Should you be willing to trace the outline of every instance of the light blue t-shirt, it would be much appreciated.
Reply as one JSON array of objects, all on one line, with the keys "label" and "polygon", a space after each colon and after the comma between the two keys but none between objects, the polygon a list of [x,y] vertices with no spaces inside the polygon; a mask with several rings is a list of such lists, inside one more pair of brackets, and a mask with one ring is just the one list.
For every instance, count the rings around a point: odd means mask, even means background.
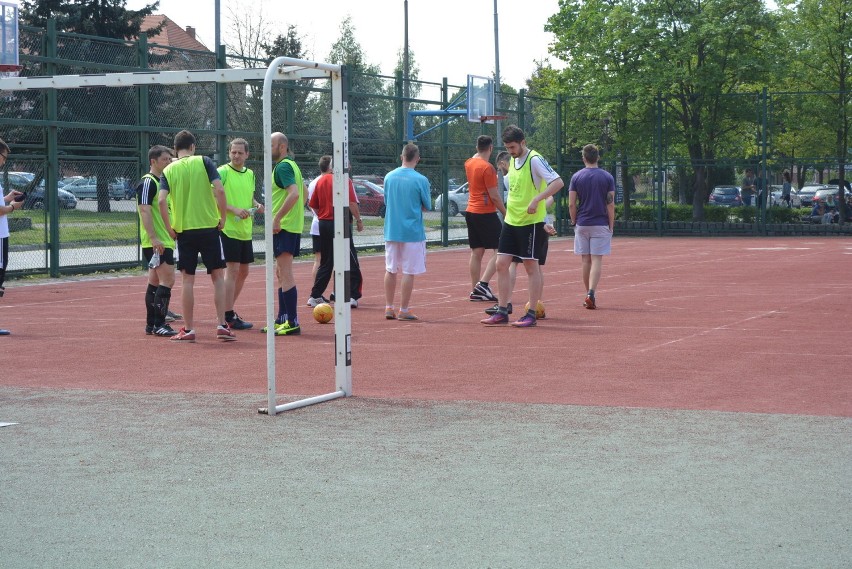
[{"label": "light blue t-shirt", "polygon": [[425,231],[423,223],[423,208],[430,209],[431,203],[428,179],[412,168],[399,167],[386,175],[384,181],[386,216],[384,226],[384,236],[386,241],[407,242],[418,242],[426,240]]}]

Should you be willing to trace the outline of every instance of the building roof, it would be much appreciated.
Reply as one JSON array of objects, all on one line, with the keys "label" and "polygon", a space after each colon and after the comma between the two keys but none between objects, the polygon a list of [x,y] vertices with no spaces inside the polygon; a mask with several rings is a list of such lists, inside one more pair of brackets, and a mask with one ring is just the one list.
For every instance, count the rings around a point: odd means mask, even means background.
[{"label": "building roof", "polygon": [[206,46],[195,37],[195,29],[189,25],[185,30],[179,26],[165,15],[161,14],[154,14],[144,18],[141,27],[143,31],[151,28],[155,28],[162,22],[163,26],[158,34],[149,36],[148,42],[183,49],[210,51]]}]

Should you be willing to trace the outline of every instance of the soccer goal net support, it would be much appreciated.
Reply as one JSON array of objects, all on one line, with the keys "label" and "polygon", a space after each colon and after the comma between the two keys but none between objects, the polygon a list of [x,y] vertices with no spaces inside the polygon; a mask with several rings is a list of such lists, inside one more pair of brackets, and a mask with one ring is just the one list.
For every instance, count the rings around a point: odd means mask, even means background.
[{"label": "soccer goal net support", "polygon": [[[351,315],[349,278],[351,229],[348,222],[349,184],[348,127],[346,92],[347,71],[344,66],[279,56],[265,69],[231,69],[113,73],[86,75],[65,75],[0,78],[0,92],[66,90],[100,88],[121,88],[147,86],[178,86],[202,83],[232,83],[263,82],[264,197],[266,214],[264,230],[266,257],[265,285],[267,337],[267,406],[257,410],[270,415],[350,395],[352,391]],[[271,135],[273,131],[272,86],[274,81],[314,80],[329,79],[331,86],[331,101],[330,118],[334,165],[333,172],[333,197],[335,224],[334,251],[334,279],[337,301],[334,306],[335,346],[335,390],[326,394],[302,399],[278,405],[275,329],[277,276],[273,251],[272,176]]]}]

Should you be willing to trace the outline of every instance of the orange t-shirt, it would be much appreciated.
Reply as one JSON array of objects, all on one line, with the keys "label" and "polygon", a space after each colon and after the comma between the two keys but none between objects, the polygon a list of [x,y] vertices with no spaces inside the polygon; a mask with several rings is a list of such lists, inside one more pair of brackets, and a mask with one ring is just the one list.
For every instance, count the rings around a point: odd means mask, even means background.
[{"label": "orange t-shirt", "polygon": [[465,162],[465,170],[468,181],[469,199],[466,211],[473,213],[493,213],[497,211],[496,207],[488,193],[488,188],[496,188],[498,184],[497,172],[494,166],[487,161],[478,156],[474,156]]}]

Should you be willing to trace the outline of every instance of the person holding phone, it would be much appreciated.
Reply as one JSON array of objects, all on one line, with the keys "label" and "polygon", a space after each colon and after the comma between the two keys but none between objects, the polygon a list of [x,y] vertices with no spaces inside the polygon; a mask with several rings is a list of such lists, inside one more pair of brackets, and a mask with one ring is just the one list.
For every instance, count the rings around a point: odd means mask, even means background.
[{"label": "person holding phone", "polygon": [[[21,191],[12,190],[3,197],[3,204],[0,208],[0,297],[2,297],[5,291],[4,284],[6,269],[8,264],[9,244],[9,231],[8,216],[18,209],[22,209],[25,195]],[[10,149],[6,142],[0,139],[0,167],[3,167],[10,152]],[[5,329],[0,329],[0,336],[10,335],[10,331]],[[2,193],[2,188],[0,188],[0,193]]]}]

